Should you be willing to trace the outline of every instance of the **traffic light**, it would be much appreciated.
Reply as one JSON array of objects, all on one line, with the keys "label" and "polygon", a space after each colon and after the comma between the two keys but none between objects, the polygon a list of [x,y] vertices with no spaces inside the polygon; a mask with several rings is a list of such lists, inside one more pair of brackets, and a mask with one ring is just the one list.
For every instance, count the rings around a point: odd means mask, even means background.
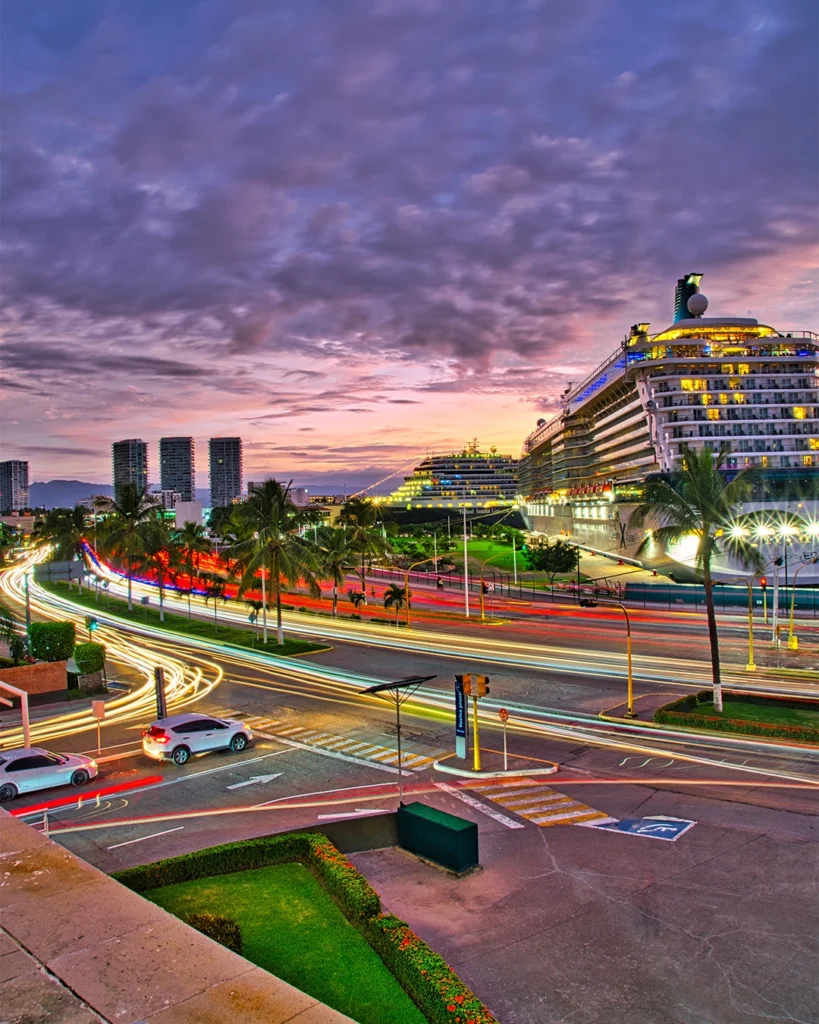
[{"label": "traffic light", "polygon": [[763,591],[765,591],[767,587],[767,578],[765,577],[760,577],[759,583]]},{"label": "traffic light", "polygon": [[456,675],[456,681],[458,681],[461,687],[463,693],[467,696],[471,695],[472,691],[471,681],[472,675],[466,674],[464,675]]},{"label": "traffic light", "polygon": [[585,599],[581,598],[579,602],[580,607],[587,608],[596,607],[598,603],[591,599]]},{"label": "traffic light", "polygon": [[456,681],[460,684],[462,691],[465,696],[483,697],[489,694],[489,676],[465,674],[455,676]]},{"label": "traffic light", "polygon": [[490,693],[489,684],[489,677],[479,675],[475,677],[476,689],[476,696],[481,697],[488,695]]},{"label": "traffic light", "polygon": [[85,617],[85,623],[88,631],[90,632],[96,630],[98,627],[98,620],[94,617],[89,615]]}]

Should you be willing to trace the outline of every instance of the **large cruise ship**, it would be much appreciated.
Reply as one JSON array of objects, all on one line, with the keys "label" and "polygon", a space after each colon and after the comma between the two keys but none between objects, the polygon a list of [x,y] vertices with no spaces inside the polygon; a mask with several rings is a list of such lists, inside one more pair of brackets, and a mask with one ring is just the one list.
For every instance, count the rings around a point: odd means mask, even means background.
[{"label": "large cruise ship", "polygon": [[[747,467],[758,467],[760,479],[744,512],[754,512],[759,538],[775,557],[777,543],[797,548],[790,556],[809,561],[819,547],[817,497],[819,471],[819,336],[810,331],[784,333],[750,318],[705,317],[709,302],[699,289],[702,274],[690,273],[676,283],[674,322],[666,329],[651,335],[648,323],[635,323],[618,349],[579,384],[568,387],[561,397],[562,411],[550,421],[540,420],[524,444],[520,473],[521,510],[531,531],[547,535],[562,535],[602,551],[633,556],[646,537],[646,529],[629,528],[630,514],[643,499],[648,477],[672,474],[680,465],[680,446],[718,448],[724,441],[731,446],[725,469],[730,476]],[[691,562],[692,544],[673,552],[648,552],[647,564],[670,561]],[[722,565],[730,573],[730,560]]]},{"label": "large cruise ship", "polygon": [[515,504],[518,487],[518,461],[510,455],[501,455],[494,446],[487,452],[481,451],[476,439],[465,445],[461,452],[442,455],[429,455],[414,470],[412,475],[404,478],[404,483],[384,501],[384,505],[406,509],[472,509],[511,506]]}]

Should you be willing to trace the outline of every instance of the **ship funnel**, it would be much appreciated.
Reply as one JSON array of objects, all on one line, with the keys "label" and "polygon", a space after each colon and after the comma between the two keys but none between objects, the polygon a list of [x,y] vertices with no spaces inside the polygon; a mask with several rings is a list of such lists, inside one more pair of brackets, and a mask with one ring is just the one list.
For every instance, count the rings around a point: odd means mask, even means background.
[{"label": "ship funnel", "polygon": [[691,297],[699,292],[699,284],[704,274],[692,272],[679,279],[676,284],[674,314],[673,323],[682,320],[691,318],[688,307],[688,301]]}]

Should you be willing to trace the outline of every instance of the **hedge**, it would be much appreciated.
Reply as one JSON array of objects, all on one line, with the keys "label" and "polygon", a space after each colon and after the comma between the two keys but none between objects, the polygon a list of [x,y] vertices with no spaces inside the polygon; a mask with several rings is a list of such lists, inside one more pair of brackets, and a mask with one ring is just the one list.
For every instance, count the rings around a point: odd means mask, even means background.
[{"label": "hedge", "polygon": [[189,914],[185,919],[186,923],[200,932],[229,949],[238,954],[242,954],[242,938],[240,926],[236,921],[226,916],[207,913]]},{"label": "hedge", "polygon": [[304,863],[311,868],[351,923],[358,928],[410,997],[432,1024],[497,1024],[496,1019],[444,960],[414,933],[405,922],[390,914],[383,914],[379,894],[326,836],[316,833],[293,833],[246,840],[219,846],[114,873],[114,878],[134,891],[142,892],[176,883],[296,861]]},{"label": "hedge", "polygon": [[[799,742],[819,743],[819,729],[796,725],[774,724],[737,719],[726,719],[721,717],[696,713],[697,706],[712,699],[712,690],[702,690],[667,704],[656,710],[653,717],[655,723],[775,738],[787,739]],[[762,705],[775,705],[791,708],[805,707],[805,700],[732,694],[732,698],[743,703]]]},{"label": "hedge", "polygon": [[102,671],[104,667],[105,657],[105,645],[94,642],[77,643],[73,654],[81,675],[85,675]]},{"label": "hedge", "polygon": [[31,654],[37,660],[49,662],[55,662],[69,659],[73,654],[75,646],[75,627],[72,622],[64,621],[55,622],[37,622],[31,624],[30,633]]}]

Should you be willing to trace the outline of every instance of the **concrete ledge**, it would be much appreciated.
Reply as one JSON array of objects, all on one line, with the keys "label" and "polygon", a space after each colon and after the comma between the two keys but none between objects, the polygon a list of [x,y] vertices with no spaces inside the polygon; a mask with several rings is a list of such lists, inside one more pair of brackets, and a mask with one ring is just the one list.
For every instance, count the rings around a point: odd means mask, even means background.
[{"label": "concrete ledge", "polygon": [[477,772],[469,769],[448,765],[440,761],[434,761],[432,767],[436,770],[449,774],[467,778],[484,779],[520,777],[526,777],[534,775],[548,775],[555,774],[558,770],[558,764],[545,768],[534,769],[526,767],[515,769]]},{"label": "concrete ledge", "polygon": [[[0,809],[0,913],[7,942],[17,945],[0,956],[9,969],[0,984],[0,1004],[5,1008],[8,1000],[37,1012],[44,972],[76,997],[80,1015],[66,1020],[88,1021],[87,1009],[107,1021],[129,1024],[145,1021],[167,1024],[222,1024],[233,1019],[248,1024],[350,1024],[350,1019],[222,947]],[[38,968],[27,973],[14,966],[32,959]]]}]

